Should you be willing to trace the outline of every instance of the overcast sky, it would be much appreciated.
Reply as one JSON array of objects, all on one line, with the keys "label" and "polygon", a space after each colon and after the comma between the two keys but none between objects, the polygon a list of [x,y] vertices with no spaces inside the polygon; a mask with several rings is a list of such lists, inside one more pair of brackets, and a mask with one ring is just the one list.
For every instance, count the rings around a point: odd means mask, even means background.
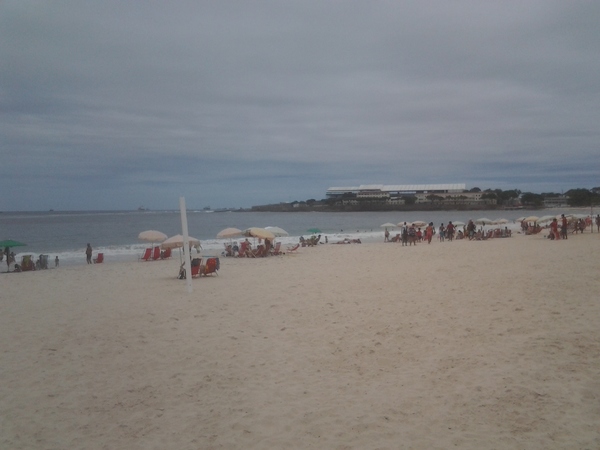
[{"label": "overcast sky", "polygon": [[244,207],[275,202],[324,198],[327,187],[366,184],[466,183],[468,187],[515,189],[539,193],[600,186],[600,1],[497,1],[361,1],[291,0],[153,1],[7,0],[0,2],[0,210],[38,210],[135,209],[141,205],[151,209],[177,209],[180,195],[190,208]]}]

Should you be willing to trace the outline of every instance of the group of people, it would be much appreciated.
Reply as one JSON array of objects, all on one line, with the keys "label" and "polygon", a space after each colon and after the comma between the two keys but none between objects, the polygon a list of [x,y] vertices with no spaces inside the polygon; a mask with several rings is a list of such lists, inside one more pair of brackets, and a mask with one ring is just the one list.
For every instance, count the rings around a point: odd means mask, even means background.
[{"label": "group of people", "polygon": [[[10,265],[14,262],[14,272],[20,272],[34,270],[48,269],[48,255],[40,254],[37,260],[34,262],[32,255],[24,255],[22,258],[21,263],[16,263],[15,257],[15,253],[10,251],[10,247],[6,247],[0,254],[0,262],[6,258],[7,270],[10,271]],[[55,268],[58,268],[59,264],[59,257],[55,256]]]},{"label": "group of people", "polygon": [[466,238],[470,240],[483,240],[498,237],[511,237],[511,231],[508,227],[491,229],[486,231],[482,228],[478,230],[474,222],[471,219],[468,224],[464,226],[462,230],[457,228],[451,221],[446,225],[443,223],[436,229],[432,221],[423,230],[413,224],[404,223],[401,227],[400,232],[391,238],[387,227],[384,234],[384,242],[401,242],[403,246],[408,246],[415,245],[419,242],[424,242],[431,243],[434,235],[438,235],[440,242],[447,240],[451,241],[455,239],[459,240]]},{"label": "group of people", "polygon": [[[546,237],[551,240],[568,239],[569,232],[573,234],[583,233],[588,226],[593,227],[592,218],[589,216],[585,218],[570,218],[561,213],[560,219],[556,218],[553,219],[549,226],[549,233]],[[529,224],[524,222],[521,223],[521,227],[525,234],[536,234],[542,231],[542,227],[538,223]],[[594,221],[598,231],[600,234],[600,214],[595,217]]]},{"label": "group of people", "polygon": [[271,255],[273,248],[272,241],[269,239],[264,239],[264,244],[260,238],[259,243],[255,249],[252,248],[252,243],[246,238],[239,246],[236,240],[231,244],[225,244],[225,250],[221,255],[228,257],[265,257]]},{"label": "group of people", "polygon": [[[321,233],[317,236],[314,235],[310,237],[305,239],[302,235],[301,237],[300,235],[299,242],[302,247],[309,247],[314,246],[320,243],[321,237]],[[328,243],[328,239],[326,235],[325,239],[326,243]]]},{"label": "group of people", "polygon": [[415,245],[419,242],[425,240],[430,243],[435,233],[435,229],[432,222],[429,223],[425,229],[424,233],[420,228],[411,223],[404,222],[399,233],[390,239],[389,236],[389,232],[386,227],[384,242],[400,242],[404,246],[410,246]]},{"label": "group of people", "polygon": [[[423,230],[411,223],[404,222],[401,227],[400,232],[393,237],[390,238],[389,232],[386,227],[384,238],[384,242],[399,242],[404,246],[410,246],[415,245],[419,242],[427,242],[429,245],[433,239],[433,236],[437,233],[434,225],[431,221]],[[438,230],[440,242],[446,239],[453,240],[455,232],[455,228],[451,221],[446,227],[442,222]]]},{"label": "group of people", "polygon": [[[560,225],[557,218],[554,218],[550,225],[550,232],[547,237],[552,240],[568,239],[569,230],[570,224],[568,218],[563,214],[561,214]],[[580,218],[576,219],[571,222],[571,232],[576,234],[579,232],[583,233],[586,227],[592,225],[592,221],[590,217],[585,218],[587,219]],[[600,215],[596,217],[596,223],[599,233],[600,231]]]}]

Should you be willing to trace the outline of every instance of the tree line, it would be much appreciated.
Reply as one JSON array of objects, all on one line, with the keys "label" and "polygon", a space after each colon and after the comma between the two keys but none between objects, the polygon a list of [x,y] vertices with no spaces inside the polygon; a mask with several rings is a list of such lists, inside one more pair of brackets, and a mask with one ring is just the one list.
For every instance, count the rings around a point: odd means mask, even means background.
[{"label": "tree line", "polygon": [[[566,202],[569,206],[576,207],[586,207],[600,204],[600,187],[595,187],[591,189],[579,188],[571,189],[563,194],[550,192],[540,194],[529,192],[522,192],[518,189],[508,190],[504,191],[500,189],[488,189],[483,192],[482,199],[495,199],[498,205],[510,205],[518,200],[522,205],[527,206],[542,207],[546,199],[560,197],[564,195],[566,198]],[[482,192],[478,188],[474,188],[469,192]]]}]

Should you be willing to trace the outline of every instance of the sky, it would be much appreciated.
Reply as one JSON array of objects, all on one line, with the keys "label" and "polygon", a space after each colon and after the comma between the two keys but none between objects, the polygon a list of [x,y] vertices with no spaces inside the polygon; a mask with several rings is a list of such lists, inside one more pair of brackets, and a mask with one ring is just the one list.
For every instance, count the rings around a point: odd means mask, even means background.
[{"label": "sky", "polygon": [[600,186],[600,1],[527,0],[474,1],[232,0],[154,1],[5,0],[0,3],[0,211],[89,210],[178,209],[181,196],[189,208],[245,208],[254,205],[324,198],[328,187],[367,184],[411,184],[466,183],[467,188],[498,189],[539,193]]}]

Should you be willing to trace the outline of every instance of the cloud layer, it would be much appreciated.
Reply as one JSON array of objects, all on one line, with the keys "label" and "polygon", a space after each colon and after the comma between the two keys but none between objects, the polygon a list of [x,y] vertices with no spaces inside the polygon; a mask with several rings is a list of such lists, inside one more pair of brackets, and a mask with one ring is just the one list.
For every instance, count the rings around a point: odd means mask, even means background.
[{"label": "cloud layer", "polygon": [[10,1],[0,4],[0,145],[3,160],[0,184],[4,193],[1,210],[92,209],[176,208],[182,194],[190,207],[233,207],[323,197],[328,186],[364,184],[459,183],[480,187],[542,192],[600,186],[600,112],[599,3],[550,1],[360,2],[315,1],[83,2],[61,0],[54,2]]}]

